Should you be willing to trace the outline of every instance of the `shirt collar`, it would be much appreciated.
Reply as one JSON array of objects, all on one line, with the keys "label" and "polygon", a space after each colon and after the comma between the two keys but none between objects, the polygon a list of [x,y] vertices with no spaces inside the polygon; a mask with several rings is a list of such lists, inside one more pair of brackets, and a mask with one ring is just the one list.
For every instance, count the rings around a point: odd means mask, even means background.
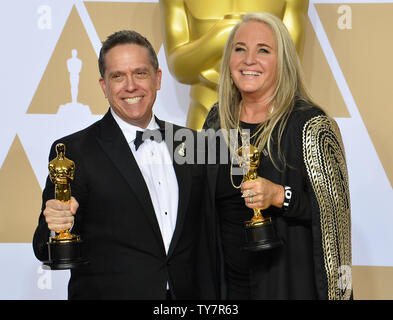
[{"label": "shirt collar", "polygon": [[124,135],[126,139],[126,140],[129,144],[135,140],[136,135],[136,131],[144,131],[147,129],[153,130],[159,128],[159,126],[155,119],[154,112],[152,112],[152,116],[151,120],[146,128],[141,128],[137,126],[132,125],[128,123],[122,119],[114,112],[112,108],[110,108],[111,113],[113,117],[119,126]]}]

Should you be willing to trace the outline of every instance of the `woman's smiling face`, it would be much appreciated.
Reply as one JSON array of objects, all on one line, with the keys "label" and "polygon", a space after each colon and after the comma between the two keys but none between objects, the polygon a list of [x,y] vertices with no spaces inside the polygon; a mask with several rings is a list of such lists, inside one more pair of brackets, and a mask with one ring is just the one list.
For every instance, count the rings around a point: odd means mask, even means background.
[{"label": "woman's smiling face", "polygon": [[230,61],[230,69],[233,81],[240,92],[243,99],[249,97],[255,100],[270,98],[273,94],[276,85],[277,63],[277,47],[275,38],[272,31],[268,25],[262,22],[256,21],[248,21],[241,25],[236,32],[234,36]]}]

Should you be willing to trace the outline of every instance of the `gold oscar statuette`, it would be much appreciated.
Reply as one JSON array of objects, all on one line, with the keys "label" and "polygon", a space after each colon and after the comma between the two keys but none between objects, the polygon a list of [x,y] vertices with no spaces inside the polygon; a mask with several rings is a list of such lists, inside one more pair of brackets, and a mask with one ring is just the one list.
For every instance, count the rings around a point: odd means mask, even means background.
[{"label": "gold oscar statuette", "polygon": [[[79,235],[71,234],[70,229],[66,229],[55,233],[55,235],[49,238],[48,246],[49,256],[49,260],[43,264],[54,270],[60,270],[80,267],[88,262],[82,257],[81,250],[82,241]],[[49,177],[55,186],[55,199],[64,203],[69,204],[71,199],[71,183],[74,179],[75,167],[75,163],[71,160],[65,157],[65,145],[61,143],[56,145],[57,157],[50,161],[48,166],[49,170]]]},{"label": "gold oscar statuette", "polygon": [[[256,251],[270,249],[280,246],[282,243],[278,237],[275,228],[274,223],[270,216],[266,217],[263,216],[260,208],[253,208],[253,215],[251,219],[245,222],[246,244],[244,248],[249,251]],[[239,149],[238,154],[241,158],[244,172],[243,181],[248,181],[257,179],[258,175],[257,170],[260,163],[260,152],[258,148],[246,142],[243,142],[243,146]]]}]

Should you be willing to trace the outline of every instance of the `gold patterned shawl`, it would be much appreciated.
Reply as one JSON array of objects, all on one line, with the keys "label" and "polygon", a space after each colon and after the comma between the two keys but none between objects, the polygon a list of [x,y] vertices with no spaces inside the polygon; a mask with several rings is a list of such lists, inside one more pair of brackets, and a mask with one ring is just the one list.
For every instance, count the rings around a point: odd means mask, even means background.
[{"label": "gold patterned shawl", "polygon": [[319,210],[319,214],[313,216],[313,220],[319,219],[319,223],[315,224],[320,230],[322,249],[323,261],[328,289],[328,299],[347,299],[351,297],[352,289],[351,262],[351,233],[350,202],[348,182],[348,176],[343,145],[340,132],[336,123],[332,118],[323,115],[314,117],[307,121],[303,128],[303,155],[308,174],[316,199]]}]

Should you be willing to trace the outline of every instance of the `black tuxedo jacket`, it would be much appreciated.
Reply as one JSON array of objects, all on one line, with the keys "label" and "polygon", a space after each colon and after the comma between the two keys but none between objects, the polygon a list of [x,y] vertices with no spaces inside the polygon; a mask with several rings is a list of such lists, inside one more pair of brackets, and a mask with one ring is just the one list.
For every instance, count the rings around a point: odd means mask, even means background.
[{"label": "black tuxedo jacket", "polygon": [[[201,209],[205,167],[194,164],[179,165],[173,161],[179,187],[179,198],[177,220],[168,255],[166,254],[159,227],[148,190],[142,175],[124,136],[109,111],[103,118],[86,129],[56,141],[52,146],[49,159],[56,158],[55,145],[60,142],[66,145],[65,156],[75,162],[76,167],[74,180],[71,187],[73,195],[79,204],[72,233],[81,235],[84,245],[84,253],[90,262],[88,266],[72,270],[68,290],[69,299],[165,299],[168,282],[174,299],[200,299],[197,266],[197,251],[202,235],[201,228]],[[43,262],[48,259],[47,244],[49,231],[42,212],[34,235],[33,246],[36,257]],[[54,186],[48,177],[43,194],[42,211],[47,200],[54,198]],[[173,152],[178,153],[181,141],[173,141]],[[194,147],[187,142],[181,147],[186,150]],[[162,127],[166,124],[157,119],[158,124]],[[174,132],[181,128],[174,125]]]}]

